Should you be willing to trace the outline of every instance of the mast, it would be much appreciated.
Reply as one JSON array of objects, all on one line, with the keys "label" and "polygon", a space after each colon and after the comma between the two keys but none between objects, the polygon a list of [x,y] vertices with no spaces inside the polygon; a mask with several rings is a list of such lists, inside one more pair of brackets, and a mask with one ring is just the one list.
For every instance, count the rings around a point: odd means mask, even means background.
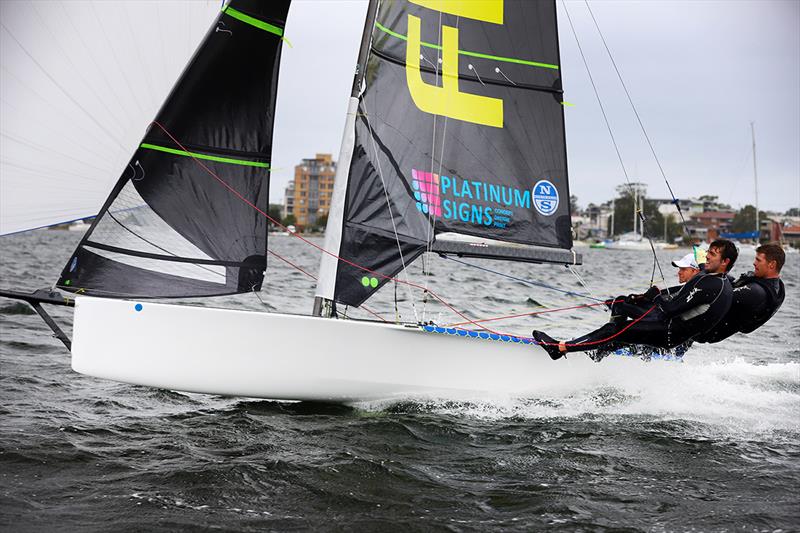
[{"label": "mast", "polygon": [[610,233],[609,238],[613,238],[615,233],[615,199],[612,199],[611,216]]},{"label": "mast", "polygon": [[761,234],[760,228],[759,211],[758,189],[757,172],[756,150],[756,146],[754,126],[754,122],[750,121],[752,141],[753,161],[754,180],[755,200],[755,212],[756,230],[757,234],[756,238],[756,242],[759,243]]},{"label": "mast", "polygon": [[[344,208],[351,161],[354,146],[355,124],[359,98],[363,82],[373,29],[377,14],[378,0],[370,0],[365,21],[347,115],[342,140],[327,224],[324,245],[325,250],[338,255],[340,250],[344,221]],[[323,306],[333,300],[335,280],[338,267],[338,259],[324,252],[320,261],[318,281],[312,312],[312,316],[323,316]],[[331,308],[328,304],[325,316],[330,316]]]},{"label": "mast", "polygon": [[637,218],[639,218],[640,233],[643,238],[644,234],[644,222],[643,218],[644,208],[644,195],[642,194],[643,195],[639,195],[639,213],[637,213],[637,215],[642,214],[642,218],[637,216]]}]

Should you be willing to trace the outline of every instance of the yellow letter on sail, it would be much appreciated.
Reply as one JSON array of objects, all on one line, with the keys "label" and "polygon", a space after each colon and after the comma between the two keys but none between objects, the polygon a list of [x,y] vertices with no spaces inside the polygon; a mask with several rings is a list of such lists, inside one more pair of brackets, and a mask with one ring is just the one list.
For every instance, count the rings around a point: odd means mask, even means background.
[{"label": "yellow letter on sail", "polygon": [[409,0],[410,2],[432,10],[438,11],[458,16],[499,24],[503,24],[503,0]]},{"label": "yellow letter on sail", "polygon": [[408,15],[408,30],[406,58],[406,73],[407,83],[412,99],[417,107],[424,112],[441,115],[456,119],[483,125],[503,128],[503,101],[499,99],[460,92],[458,86],[458,29],[442,25],[442,88],[427,84],[422,80],[420,70],[421,20],[413,15]]}]

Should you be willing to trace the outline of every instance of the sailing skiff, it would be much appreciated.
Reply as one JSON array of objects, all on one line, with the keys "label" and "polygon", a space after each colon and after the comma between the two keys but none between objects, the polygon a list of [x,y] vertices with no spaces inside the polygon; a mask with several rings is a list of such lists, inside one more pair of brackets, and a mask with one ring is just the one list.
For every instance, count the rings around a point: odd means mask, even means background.
[{"label": "sailing skiff", "polygon": [[341,402],[419,398],[471,399],[493,397],[530,397],[554,391],[572,390],[576,383],[589,383],[632,372],[646,363],[634,357],[612,357],[598,364],[581,355],[554,363],[528,340],[506,336],[500,337],[463,330],[289,315],[83,297],[76,298],[72,368],[79,373],[129,383],[190,392],[275,399]]},{"label": "sailing skiff", "polygon": [[[427,324],[385,324],[337,318],[337,306],[359,306],[384,286],[401,283],[395,276],[425,253],[533,263],[580,264],[572,245],[560,64],[555,2],[410,0],[369,4],[346,121],[312,317],[152,303],[153,298],[207,297],[259,291],[265,273],[269,217],[267,213],[274,114],[280,57],[290,0],[232,0],[225,5],[145,135],[96,218],[65,265],[55,287],[77,295],[64,303],[58,294],[1,292],[30,302],[66,344],[70,343],[40,304],[66,303],[75,306],[72,366],[79,373],[125,382],[184,391],[281,399],[344,401],[422,396],[527,395],[574,381],[576,375],[612,373],[643,362],[623,357],[599,366],[580,356],[555,363],[533,350],[529,339],[491,333],[477,325],[463,330]],[[318,190],[303,197],[311,202]]]}]

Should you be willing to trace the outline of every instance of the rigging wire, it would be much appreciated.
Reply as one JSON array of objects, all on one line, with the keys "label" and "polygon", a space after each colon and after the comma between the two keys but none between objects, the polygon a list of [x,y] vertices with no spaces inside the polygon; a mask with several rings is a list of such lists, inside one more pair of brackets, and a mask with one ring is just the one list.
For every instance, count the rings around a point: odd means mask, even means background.
[{"label": "rigging wire", "polygon": [[267,252],[282,261],[314,280],[316,281],[318,278],[301,267],[292,262],[268,248],[267,247]]},{"label": "rigging wire", "polygon": [[[357,269],[389,281],[395,281],[417,289],[423,290],[422,286],[407,279],[401,280],[374,270],[344,258],[305,238],[296,232],[291,231],[279,221],[275,219],[248,199],[236,189],[221,178],[192,153],[161,124],[156,121],[151,122],[159,127],[169,138],[207,173],[240,200],[276,225],[307,244],[324,253],[336,259]],[[433,291],[429,291],[429,294],[453,312],[467,321],[472,320]]]},{"label": "rigging wire", "polygon": [[581,285],[588,293],[590,298],[597,300],[590,288],[583,278],[573,267],[572,265],[566,265],[567,269],[571,272]]},{"label": "rigging wire", "polygon": [[[563,343],[565,347],[579,347],[596,345],[608,342],[619,336],[650,314],[658,306],[654,305],[641,315],[641,316],[627,324],[624,328],[605,338],[593,341],[574,343]],[[544,346],[560,346],[562,343],[540,342],[536,341],[536,344]]]},{"label": "rigging wire", "polygon": [[[629,189],[631,197],[636,201],[636,196],[619,148],[597,88],[582,47],[570,15],[564,0],[562,0],[562,4],[579,51],[604,120],[608,132],[615,150]],[[652,286],[655,276],[655,271],[657,267],[663,281],[666,283],[665,277],[656,253],[654,245],[646,230],[646,218],[643,212],[638,206],[634,206],[642,225],[642,235],[648,239],[653,256],[654,265],[651,280]]]},{"label": "rigging wire", "polygon": [[[369,135],[375,156],[376,165],[376,169],[381,180],[394,233],[399,255],[401,261],[402,271],[408,285],[409,282],[404,256],[400,242],[391,202],[389,196],[388,190],[383,175],[380,164],[380,158],[375,140],[375,136],[372,128],[369,115],[366,109],[366,102],[364,98],[362,102],[364,106],[363,111],[369,132]],[[407,288],[409,299],[412,304],[412,308],[416,321],[419,322],[419,319],[414,301],[409,289]],[[390,279],[385,276],[384,278]]]},{"label": "rigging wire", "polygon": [[[436,155],[436,125],[438,116],[436,113],[432,113],[433,120],[432,125],[430,180],[423,180],[420,184],[420,193],[422,194],[423,184],[427,182],[427,199],[431,200],[431,194],[433,191],[433,177]],[[430,201],[428,211],[428,224],[426,240],[426,254],[432,251],[433,240],[435,236],[436,211],[437,203]],[[434,68],[434,85],[438,87],[439,81],[439,69],[442,64],[441,52],[442,36],[442,13],[440,10],[437,31],[437,44],[436,48],[437,58]],[[429,281],[426,273],[425,264],[423,259],[424,292],[422,306],[422,321],[425,322],[427,306],[427,294]],[[444,130],[442,141],[442,154],[443,156],[447,121],[447,117],[445,115]],[[438,176],[441,176],[441,157]],[[419,55],[424,58],[424,54]],[[438,200],[438,190],[436,195]]]},{"label": "rigging wire", "polygon": [[590,294],[585,294],[558,288],[541,282],[522,278],[484,267],[473,263],[469,263],[465,261],[448,256],[442,256],[447,259],[463,265],[490,273],[529,285],[548,289],[571,296],[581,297],[597,301],[602,303],[604,300],[594,297]]},{"label": "rigging wire", "polygon": [[[275,257],[291,266],[315,281],[319,279],[318,278],[301,267],[295,264],[279,254],[268,248],[267,247],[267,252]],[[360,307],[366,311],[379,319],[384,322],[389,322],[380,315],[374,311],[367,307],[362,304]],[[264,303],[256,292],[256,295],[261,302]],[[342,314],[346,317],[346,310]]]},{"label": "rigging wire", "polygon": [[[282,224],[252,202],[236,189],[221,178],[193,154],[186,149],[166,128],[157,121],[153,121],[166,135],[214,179],[244,203],[275,224],[307,244],[330,256],[351,266],[387,280],[405,284],[416,289],[423,290],[421,285],[405,280],[401,280],[358,264],[339,256],[295,232],[290,232],[287,227]],[[471,324],[481,327],[478,323],[468,317],[433,291],[429,291],[430,295],[454,313]],[[646,313],[606,339],[585,343],[579,343],[583,345],[598,344],[612,339],[620,335],[650,313],[656,306],[652,306]],[[482,327],[484,331],[500,336],[512,336],[525,339],[535,344],[543,344],[531,338],[507,334]]]},{"label": "rigging wire", "polygon": [[[592,303],[590,304],[582,304],[573,306],[557,308],[550,308],[540,311],[527,312],[517,314],[500,316],[483,319],[474,320],[473,323],[483,323],[510,319],[523,317],[536,316],[544,314],[587,308],[595,308],[598,306],[622,302],[622,298],[614,301]],[[469,324],[471,322],[462,322],[450,324],[442,327],[456,327]]]},{"label": "rigging wire", "polygon": [[674,204],[682,221],[683,228],[688,238],[690,236],[689,231],[678,200],[675,196],[665,172],[643,123],[617,65],[589,4],[588,0],[584,0],[590,15],[601,39],[619,80],[622,86],[642,132],[646,140],[654,159],[665,182]]}]

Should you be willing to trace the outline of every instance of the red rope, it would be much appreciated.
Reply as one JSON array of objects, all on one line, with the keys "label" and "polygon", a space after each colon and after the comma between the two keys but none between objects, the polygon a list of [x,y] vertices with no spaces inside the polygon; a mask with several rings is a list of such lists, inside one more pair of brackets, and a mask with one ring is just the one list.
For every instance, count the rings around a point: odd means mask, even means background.
[{"label": "red rope", "polygon": [[273,251],[269,249],[266,250],[274,256],[288,264],[303,273],[307,276],[317,281],[317,277],[311,274],[302,268],[285,258]]},{"label": "red rope", "polygon": [[[299,234],[290,230],[250,201],[211,170],[190,152],[157,121],[153,121],[166,135],[209,174],[237,197],[260,214],[295,237],[326,254],[348,265],[386,280],[404,284],[425,291],[456,314],[470,323],[478,324],[456,309],[435,293],[424,287],[409,281],[400,280],[357,264],[341,257],[306,239]],[[501,333],[486,329],[487,331],[501,335]]]},{"label": "red rope", "polygon": [[[269,249],[267,249],[268,252],[301,272],[312,279],[316,281],[318,278],[290,261],[284,257]],[[384,322],[388,322],[385,318],[370,309],[362,304],[362,308],[366,311]]]},{"label": "red rope", "polygon": [[[654,305],[652,307],[639,317],[628,324],[624,328],[608,337],[600,340],[580,343],[563,343],[564,347],[588,346],[605,343],[617,337],[640,321],[658,306]],[[562,343],[548,343],[535,341],[537,344],[549,346],[560,346]]]},{"label": "red rope", "polygon": [[[307,244],[336,259],[355,268],[389,281],[393,281],[413,287],[426,292],[446,307],[465,320],[462,324],[473,324],[480,327],[480,322],[490,321],[492,319],[477,321],[469,318],[429,289],[418,284],[389,276],[343,258],[329,251],[292,231],[254,204],[216,174],[190,152],[162,125],[158,121],[153,121],[167,136],[211,176],[242,201],[272,222],[293,236],[298,238]],[[616,334],[603,340],[573,345],[596,344],[611,340],[625,331],[640,320],[656,307],[655,306]],[[485,331],[493,334],[510,336],[512,335],[499,332],[483,327]],[[600,304],[586,304],[588,305],[575,307],[586,307]],[[385,320],[374,312],[368,311],[384,320]],[[288,260],[280,258],[290,264]],[[537,343],[541,344],[554,344],[552,343]],[[315,277],[305,273],[315,279]]]},{"label": "red rope", "polygon": [[[602,305],[618,303],[624,300],[615,300],[610,302],[601,302],[589,304],[585,304],[567,307],[557,308],[549,308],[545,310],[518,314],[501,316],[477,320],[473,321],[473,323],[481,323],[516,318],[527,316],[532,316],[549,313],[570,310],[593,307]],[[461,322],[448,325],[443,327],[457,327],[470,323],[468,322]]]}]

